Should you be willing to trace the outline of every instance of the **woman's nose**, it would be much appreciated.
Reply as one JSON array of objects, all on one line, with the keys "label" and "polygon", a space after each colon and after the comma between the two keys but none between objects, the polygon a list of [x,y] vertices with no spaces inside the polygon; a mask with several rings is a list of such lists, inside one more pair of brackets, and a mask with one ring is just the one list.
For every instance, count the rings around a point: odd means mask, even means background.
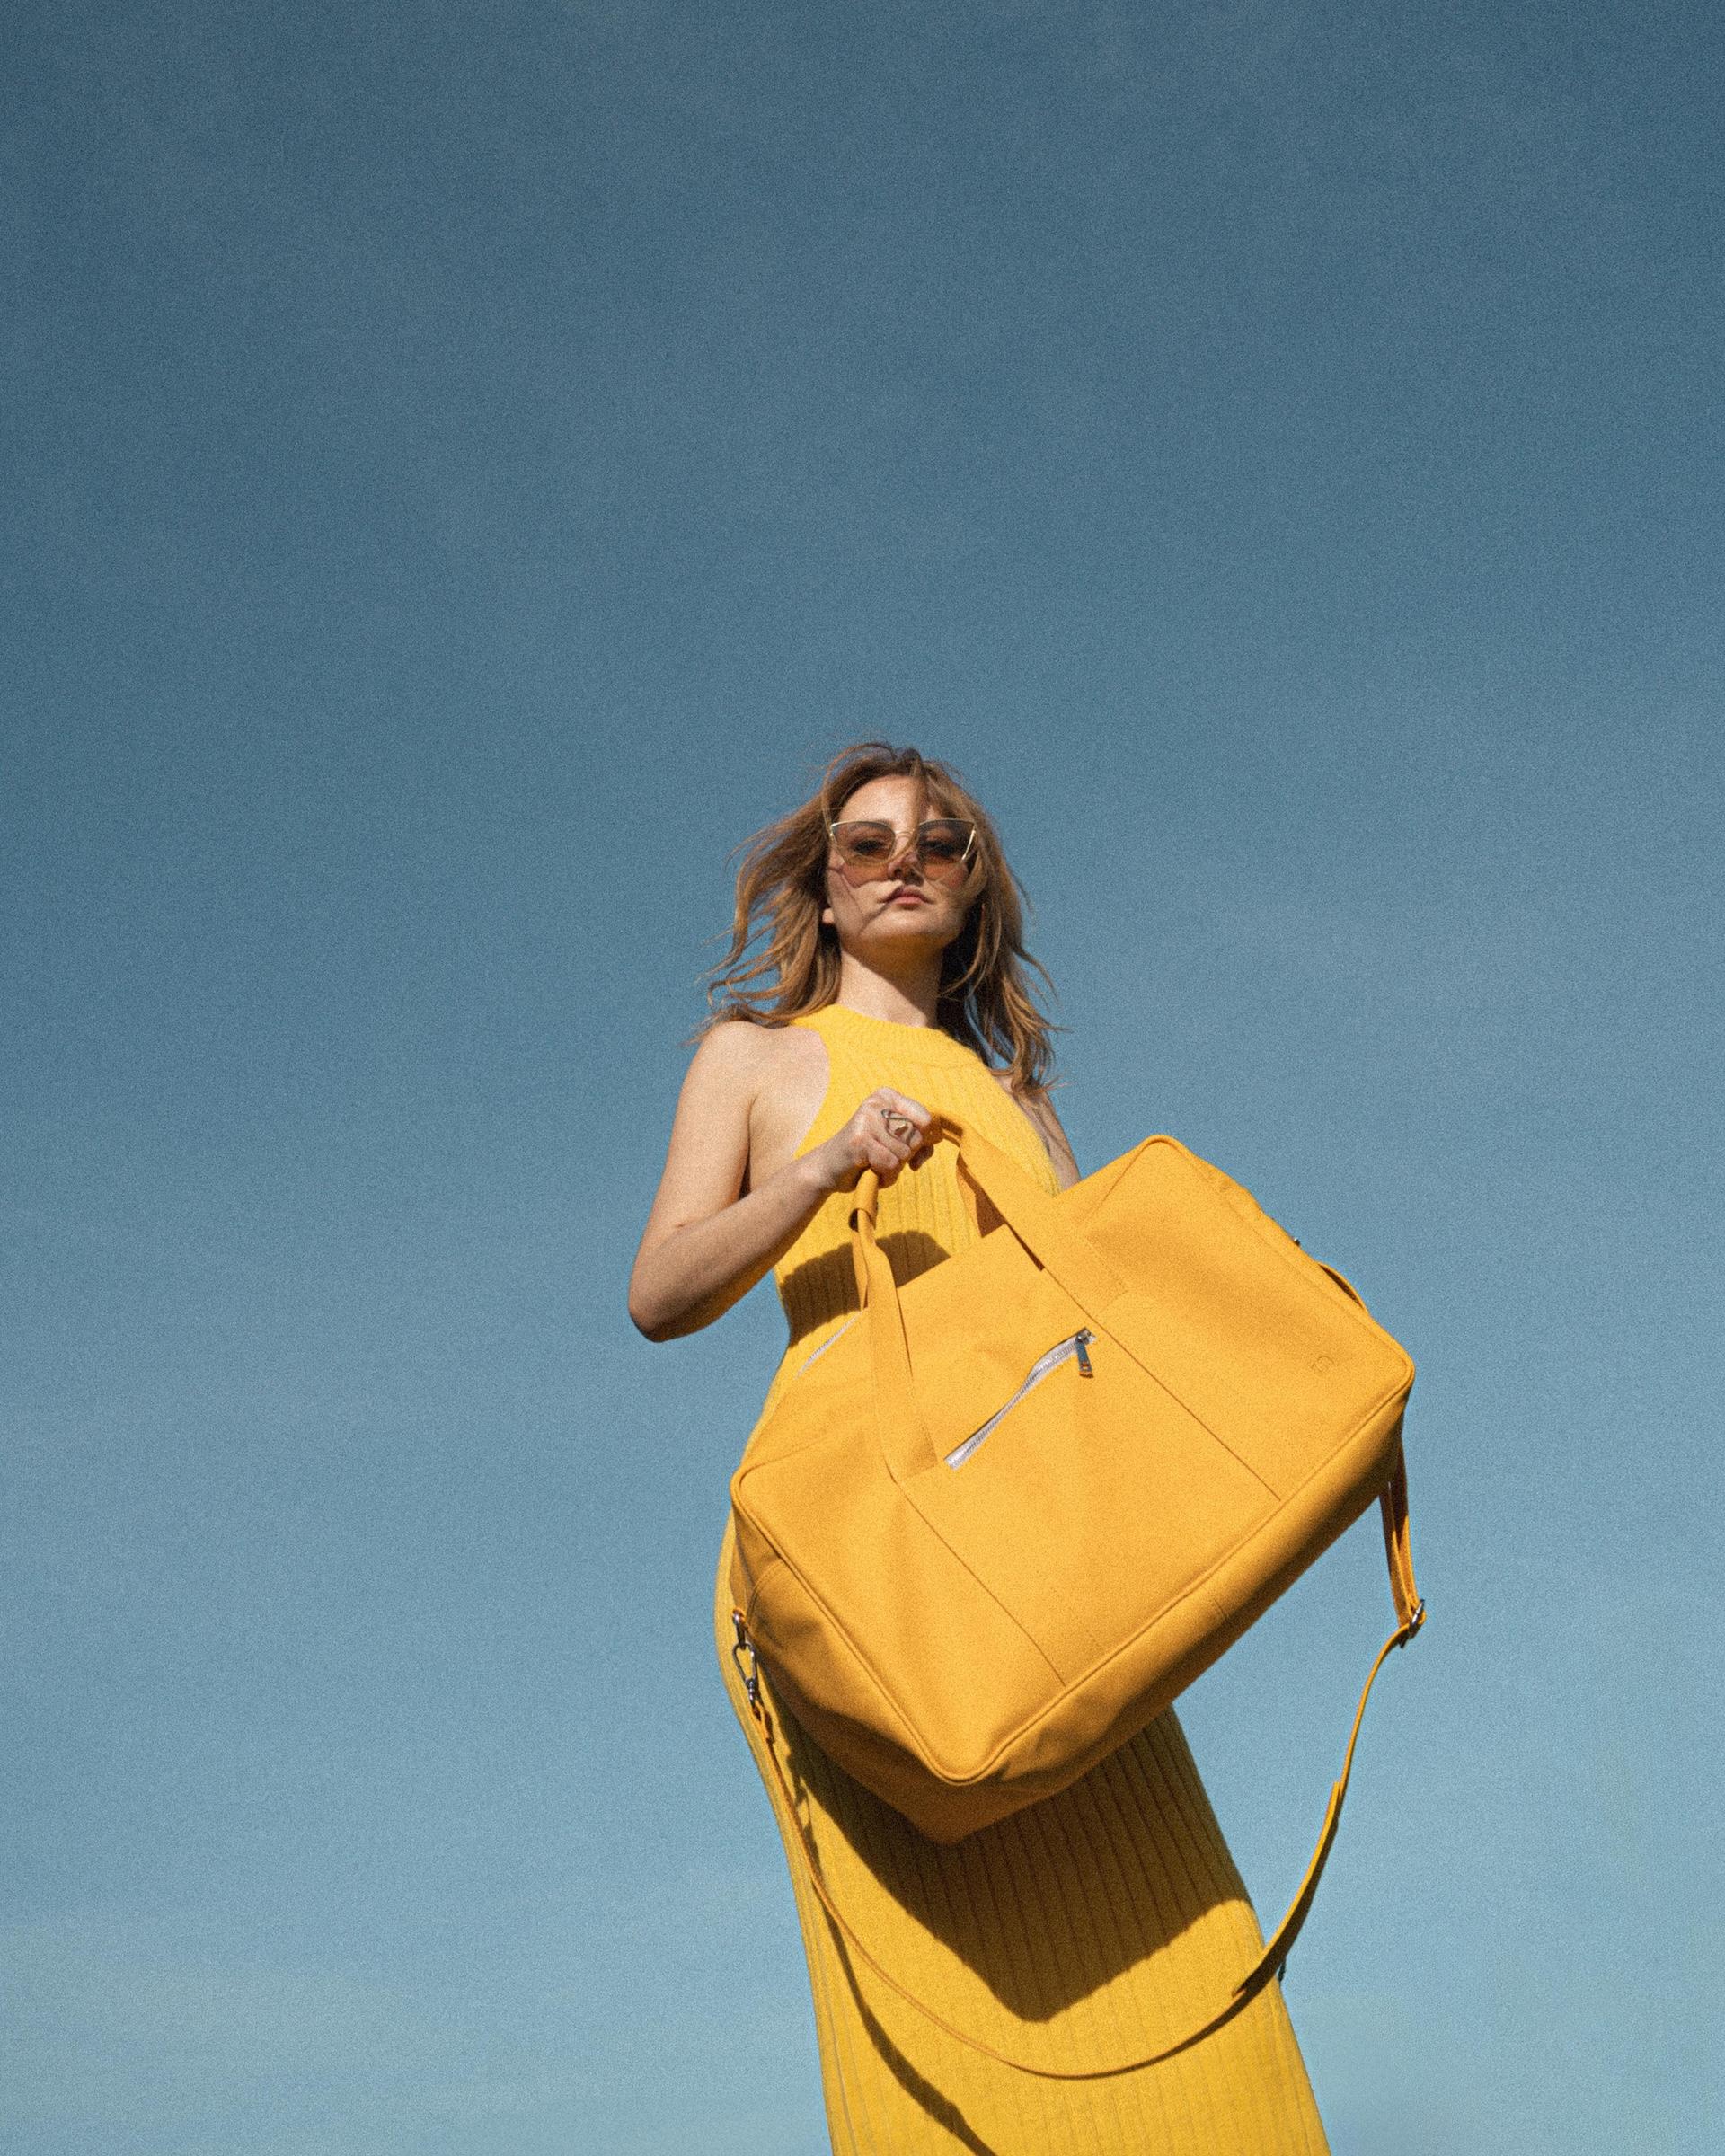
[{"label": "woman's nose", "polygon": [[889,878],[901,880],[921,880],[923,874],[918,837],[913,834],[889,864]]}]

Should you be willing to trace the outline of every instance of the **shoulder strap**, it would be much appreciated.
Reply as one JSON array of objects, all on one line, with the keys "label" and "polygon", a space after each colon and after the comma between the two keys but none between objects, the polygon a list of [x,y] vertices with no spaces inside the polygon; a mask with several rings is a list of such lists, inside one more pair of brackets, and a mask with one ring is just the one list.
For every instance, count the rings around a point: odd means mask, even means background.
[{"label": "shoulder strap", "polygon": [[1280,1923],[1252,1966],[1209,2015],[1181,2037],[1131,2059],[1094,2068],[1058,2069],[1016,2059],[955,2027],[899,1983],[871,1953],[836,1904],[823,1875],[818,1858],[801,1816],[777,1745],[775,1725],[763,1696],[753,1646],[741,1612],[733,1611],[734,1654],[751,1713],[760,1726],[790,1821],[801,1849],[810,1884],[825,1913],[857,1957],[890,1991],[953,2040],[998,2063],[1039,2078],[1059,2081],[1089,2081],[1116,2077],[1158,2062],[1193,2046],[1239,2013],[1282,1969],[1313,1905],[1337,1833],[1366,1706],[1379,1672],[1391,1652],[1410,1640],[1424,1622],[1425,1608],[1415,1589],[1411,1560],[1405,1471],[1400,1456],[1380,1501],[1392,1585],[1399,1620],[1397,1628],[1378,1651],[1359,1697],[1339,1776],[1332,1787],[1321,1833],[1302,1880]]}]

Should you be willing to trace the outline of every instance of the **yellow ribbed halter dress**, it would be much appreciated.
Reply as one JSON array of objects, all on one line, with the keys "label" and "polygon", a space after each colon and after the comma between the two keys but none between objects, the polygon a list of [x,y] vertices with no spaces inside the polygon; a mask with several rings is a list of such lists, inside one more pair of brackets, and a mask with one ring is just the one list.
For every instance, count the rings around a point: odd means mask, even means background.
[{"label": "yellow ribbed halter dress", "polygon": [[[1013,2057],[1067,2069],[1109,2065],[1177,2039],[1220,2002],[1261,1948],[1255,1918],[1172,1710],[1069,1789],[951,1847],[933,1843],[831,1762],[773,1702],[803,1819],[834,1899],[877,1959],[946,2019]],[[1035,2078],[970,2051],[927,2022],[852,1957],[812,1893],[804,1857],[731,1660],[729,1531],[719,1565],[715,1621],[721,1669],[784,1836],[810,1976],[829,2133],[836,2156],[1322,2156],[1328,2148],[1278,1985],[1208,2037],[1159,2063],[1107,2079],[1063,2082]],[[802,1151],[836,1133],[868,1093],[885,1083],[976,1127],[1052,1190],[1056,1180],[1038,1132],[978,1056],[947,1034],[830,1007],[792,1021],[819,1035],[829,1056],[829,1086]],[[845,1196],[825,1203],[775,1272],[792,1336],[769,1395],[855,1308]],[[881,1192],[879,1230],[901,1281],[969,1244],[980,1232],[949,1146],[942,1146]]]}]

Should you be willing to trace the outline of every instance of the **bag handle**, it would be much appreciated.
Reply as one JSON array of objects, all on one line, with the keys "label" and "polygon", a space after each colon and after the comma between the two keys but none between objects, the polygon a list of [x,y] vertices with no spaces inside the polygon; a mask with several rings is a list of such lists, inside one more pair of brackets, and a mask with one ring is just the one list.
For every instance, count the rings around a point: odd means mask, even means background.
[{"label": "bag handle", "polygon": [[[942,1110],[940,1136],[954,1142],[965,1174],[986,1195],[1012,1233],[1092,1317],[1097,1317],[1127,1289],[1127,1283],[1074,1224],[1070,1214],[1000,1148],[957,1118]],[[865,1169],[855,1188],[852,1215],[852,1228],[874,1227],[880,1186],[877,1171]]]},{"label": "bag handle", "polygon": [[[1108,1306],[1127,1292],[1127,1283],[1072,1222],[1070,1215],[1002,1151],[957,1118],[942,1112],[940,1135],[956,1143],[961,1166],[974,1184],[984,1191],[1013,1234],[1095,1323],[1103,1327]],[[937,1454],[916,1405],[908,1345],[896,1279],[875,1235],[880,1178],[869,1168],[855,1185],[850,1219],[859,1301],[866,1317],[883,1453],[896,1480],[936,1464]]]},{"label": "bag handle", "polygon": [[1304,1876],[1281,1922],[1256,1960],[1212,2013],[1178,2039],[1130,2059],[1094,2068],[1060,2069],[1019,2060],[957,2028],[901,1984],[876,1958],[839,1909],[827,1883],[779,1752],[774,1719],[764,1700],[756,1654],[742,1612],[733,1609],[733,1657],[742,1679],[749,1711],[762,1728],[766,1749],[817,1898],[827,1915],[855,1955],[889,1990],[951,2038],[1004,2066],[1045,2080],[1076,2081],[1113,2078],[1154,2063],[1190,2047],[1241,2012],[1274,1976],[1278,1978],[1311,1910],[1339,1828],[1366,1707],[1379,1672],[1392,1651],[1405,1645],[1423,1625],[1426,1607],[1415,1590],[1411,1560],[1405,1469],[1400,1452],[1380,1503],[1399,1624],[1376,1654],[1359,1697],[1338,1779],[1332,1786],[1320,1836]]}]

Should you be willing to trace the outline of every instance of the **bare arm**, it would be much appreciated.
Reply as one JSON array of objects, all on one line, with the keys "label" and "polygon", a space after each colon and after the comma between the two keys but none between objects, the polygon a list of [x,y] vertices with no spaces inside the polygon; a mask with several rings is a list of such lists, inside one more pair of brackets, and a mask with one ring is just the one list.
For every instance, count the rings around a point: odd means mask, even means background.
[{"label": "bare arm", "polygon": [[[680,1094],[665,1169],[636,1257],[629,1293],[629,1315],[641,1331],[655,1341],[680,1337],[712,1323],[753,1286],[787,1250],[831,1192],[853,1186],[865,1165],[892,1175],[920,1146],[933,1118],[923,1105],[885,1088],[867,1097],[841,1132],[748,1187],[752,1122],[774,1078],[773,1037],[758,1028],[740,1022],[718,1027],[702,1039]],[[888,1114],[902,1119],[896,1129],[885,1121]]]}]

